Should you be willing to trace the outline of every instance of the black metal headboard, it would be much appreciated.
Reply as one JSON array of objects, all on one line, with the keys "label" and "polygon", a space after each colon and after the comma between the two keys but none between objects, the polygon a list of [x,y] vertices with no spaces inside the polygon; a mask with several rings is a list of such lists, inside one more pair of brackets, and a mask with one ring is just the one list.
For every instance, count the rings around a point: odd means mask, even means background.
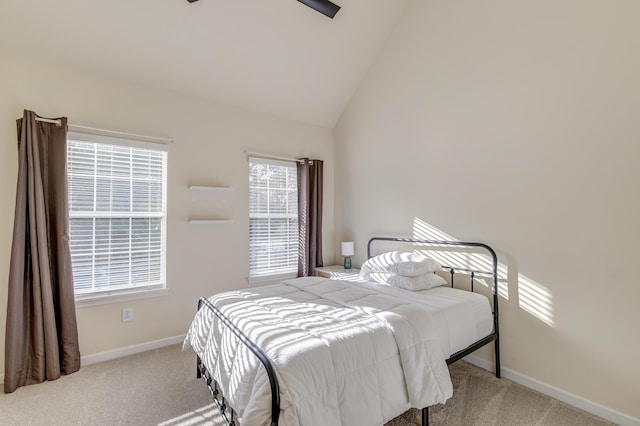
[{"label": "black metal headboard", "polygon": [[498,262],[496,253],[491,247],[484,243],[442,240],[432,240],[392,237],[373,237],[369,239],[367,246],[367,258],[371,258],[371,250],[372,244],[376,241],[382,241],[424,245],[431,246],[438,246],[457,247],[461,248],[468,247],[478,248],[486,250],[492,259],[492,266],[490,271],[468,268],[452,265],[443,265],[443,268],[448,269],[453,275],[456,271],[468,273],[472,275],[472,286],[473,284],[473,276],[477,275],[492,276],[492,293],[496,298],[494,301],[497,307],[497,298],[498,290],[497,286],[498,280]]}]

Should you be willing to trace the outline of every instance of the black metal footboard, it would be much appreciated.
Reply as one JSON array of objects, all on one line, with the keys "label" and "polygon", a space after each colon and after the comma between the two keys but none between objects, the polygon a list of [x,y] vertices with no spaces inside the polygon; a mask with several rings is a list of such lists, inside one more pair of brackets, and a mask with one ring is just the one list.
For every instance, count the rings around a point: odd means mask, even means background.
[{"label": "black metal footboard", "polygon": [[[260,360],[264,367],[268,376],[271,390],[271,426],[277,426],[280,413],[280,402],[279,387],[276,375],[270,360],[264,352],[241,331],[215,306],[208,300],[204,298],[200,298],[198,305],[198,311],[203,307],[210,309],[235,336]],[[197,377],[204,379],[225,422],[230,426],[236,426],[234,418],[235,414],[233,409],[226,405],[225,398],[211,374],[198,356],[197,359]],[[229,414],[225,413],[227,408],[230,408]]]}]

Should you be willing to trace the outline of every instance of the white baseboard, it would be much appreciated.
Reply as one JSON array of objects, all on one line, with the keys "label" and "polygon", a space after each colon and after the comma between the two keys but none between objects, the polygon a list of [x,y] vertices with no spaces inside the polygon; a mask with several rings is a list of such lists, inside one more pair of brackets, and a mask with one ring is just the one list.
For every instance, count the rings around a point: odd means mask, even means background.
[{"label": "white baseboard", "polygon": [[128,346],[108,351],[98,353],[81,357],[81,365],[85,366],[97,363],[111,360],[139,353],[164,347],[176,344],[182,343],[186,335],[180,335],[172,337],[158,340],[135,345]]},{"label": "white baseboard", "polygon": [[[539,392],[572,406],[600,417],[621,426],[640,426],[640,420],[599,404],[549,385],[527,376],[504,367],[501,367],[501,376],[521,385]],[[473,355],[468,355],[464,360],[472,364],[489,371],[495,372],[494,363],[483,359]]]},{"label": "white baseboard", "polygon": [[[143,352],[181,343],[184,341],[185,335],[181,335],[172,337],[144,343],[135,345],[128,346],[112,350],[85,356],[81,356],[81,365],[85,366],[115,359]],[[4,374],[0,374],[0,385],[4,384]]]}]

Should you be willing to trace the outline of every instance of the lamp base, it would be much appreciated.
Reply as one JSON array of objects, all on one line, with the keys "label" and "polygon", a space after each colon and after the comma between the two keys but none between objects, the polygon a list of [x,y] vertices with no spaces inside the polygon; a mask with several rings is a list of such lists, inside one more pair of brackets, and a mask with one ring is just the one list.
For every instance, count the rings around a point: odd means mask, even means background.
[{"label": "lamp base", "polygon": [[346,256],[344,259],[344,268],[345,270],[349,270],[352,268],[351,259],[349,256]]}]

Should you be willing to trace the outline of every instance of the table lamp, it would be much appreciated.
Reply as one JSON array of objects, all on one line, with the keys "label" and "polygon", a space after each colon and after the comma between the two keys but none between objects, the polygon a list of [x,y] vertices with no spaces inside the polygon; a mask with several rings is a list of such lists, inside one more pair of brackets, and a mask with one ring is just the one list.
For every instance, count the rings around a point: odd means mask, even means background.
[{"label": "table lamp", "polygon": [[354,255],[354,242],[341,242],[341,254],[345,257],[344,260],[344,269],[346,270],[350,270],[352,266],[351,264],[351,260],[350,256]]}]

